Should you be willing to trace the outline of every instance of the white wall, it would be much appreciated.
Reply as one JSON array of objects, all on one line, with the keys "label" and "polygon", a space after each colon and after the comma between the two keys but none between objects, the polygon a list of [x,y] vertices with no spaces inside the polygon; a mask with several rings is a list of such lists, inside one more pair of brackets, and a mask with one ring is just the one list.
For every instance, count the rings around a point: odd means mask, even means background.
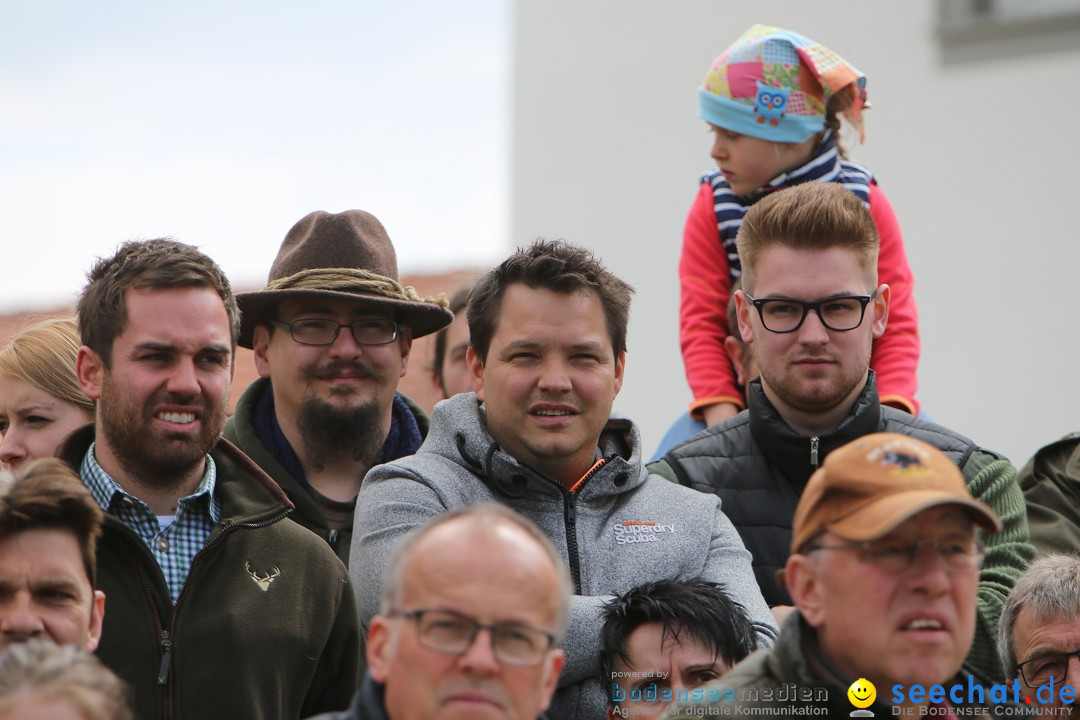
[{"label": "white wall", "polygon": [[[940,422],[1023,464],[1040,445],[1080,426],[1080,306],[1074,286],[1080,267],[1077,185],[1080,41],[1053,44],[1058,50],[962,64],[945,64],[936,32],[938,6],[931,0],[883,3],[841,1],[736,3],[717,0],[517,0],[515,26],[512,241],[523,245],[537,236],[561,237],[592,247],[615,272],[638,288],[632,314],[627,378],[616,407],[640,423],[649,454],[670,422],[690,402],[677,340],[677,268],[682,226],[701,172],[711,167],[705,125],[696,117],[696,90],[711,60],[755,21],[789,27],[829,45],[868,75],[867,145],[853,149],[854,159],[873,168],[897,210],[915,276],[923,339],[919,397],[925,410]],[[984,55],[1001,57],[993,46]]]}]

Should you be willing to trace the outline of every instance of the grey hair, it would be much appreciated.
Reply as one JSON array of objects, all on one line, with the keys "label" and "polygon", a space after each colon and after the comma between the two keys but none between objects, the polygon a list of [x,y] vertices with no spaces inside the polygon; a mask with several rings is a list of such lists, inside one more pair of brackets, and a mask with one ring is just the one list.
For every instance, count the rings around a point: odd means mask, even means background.
[{"label": "grey hair", "polygon": [[74,646],[54,644],[50,641],[32,639],[24,643],[11,644],[0,656],[0,714],[18,706],[20,698],[62,699],[74,706],[85,720],[131,720],[133,716],[129,707],[124,684],[94,656]]},{"label": "grey hair", "polygon": [[1006,601],[1001,614],[998,631],[998,651],[1007,679],[1017,678],[1017,663],[1014,627],[1021,610],[1027,608],[1036,622],[1041,623],[1062,619],[1080,618],[1080,557],[1073,555],[1051,554],[1032,563],[1016,582]]},{"label": "grey hair", "polygon": [[502,524],[509,524],[522,530],[541,546],[555,568],[559,585],[558,589],[559,597],[555,633],[557,643],[561,643],[569,617],[570,609],[570,598],[573,593],[573,585],[567,565],[549,539],[535,523],[501,503],[483,502],[460,507],[441,514],[432,520],[410,532],[394,549],[383,579],[381,612],[384,616],[399,608],[403,592],[404,568],[416,544],[426,535],[436,528],[454,521],[461,520],[478,529],[490,529]]}]

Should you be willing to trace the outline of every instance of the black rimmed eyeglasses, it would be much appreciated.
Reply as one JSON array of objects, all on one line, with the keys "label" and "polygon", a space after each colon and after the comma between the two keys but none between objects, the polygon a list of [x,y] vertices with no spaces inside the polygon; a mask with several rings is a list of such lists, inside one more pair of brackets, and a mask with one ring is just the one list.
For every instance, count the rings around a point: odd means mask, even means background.
[{"label": "black rimmed eyeglasses", "polygon": [[472,646],[480,630],[488,630],[493,654],[497,661],[505,665],[520,666],[534,666],[542,662],[546,653],[555,645],[556,637],[547,631],[527,625],[510,622],[490,624],[482,623],[471,617],[454,611],[433,609],[415,609],[389,612],[390,617],[404,617],[412,619],[415,623],[420,644],[432,650],[453,655],[462,655]]},{"label": "black rimmed eyeglasses", "polygon": [[274,320],[269,322],[270,325],[289,331],[296,342],[307,345],[330,345],[335,343],[342,327],[350,327],[355,342],[359,345],[383,345],[394,341],[398,337],[399,325],[394,320],[374,319],[363,319],[343,324],[332,320],[311,318],[298,320],[288,323]]},{"label": "black rimmed eyeglasses", "polygon": [[876,290],[868,295],[836,295],[809,302],[785,297],[755,298],[745,293],[746,299],[752,303],[757,310],[762,323],[766,330],[775,333],[788,333],[796,331],[801,327],[810,311],[814,311],[825,328],[835,331],[850,331],[860,326],[864,317],[866,305],[878,295]]},{"label": "black rimmed eyeglasses", "polygon": [[1028,687],[1033,689],[1052,683],[1060,685],[1066,681],[1068,674],[1070,660],[1073,656],[1080,658],[1080,649],[1068,652],[1052,653],[1031,659],[1017,665],[1017,669]]}]

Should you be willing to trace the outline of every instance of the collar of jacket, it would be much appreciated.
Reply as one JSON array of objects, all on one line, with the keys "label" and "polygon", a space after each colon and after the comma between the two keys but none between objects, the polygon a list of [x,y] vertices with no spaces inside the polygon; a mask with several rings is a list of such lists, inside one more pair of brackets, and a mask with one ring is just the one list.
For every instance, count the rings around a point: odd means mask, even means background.
[{"label": "collar of jacket", "polygon": [[[538,496],[548,495],[560,497],[567,492],[560,483],[504,451],[492,437],[486,428],[486,413],[474,393],[462,393],[439,403],[433,411],[430,430],[425,444],[426,448],[456,447],[456,461],[476,475],[497,493],[505,497]],[[648,475],[641,462],[639,433],[635,425],[628,419],[612,415],[600,435],[598,446],[606,461],[577,493],[582,499],[629,492],[644,483]]]},{"label": "collar of jacket", "polygon": [[[845,677],[825,655],[819,643],[816,630],[809,626],[797,609],[788,614],[768,661],[774,665],[773,672],[775,677],[790,678],[801,686],[814,687],[824,686],[828,689],[830,704],[836,699],[836,709],[846,712],[852,708],[847,698],[848,687],[858,678]],[[948,687],[957,683],[967,687],[969,675],[973,678],[974,683],[987,689],[994,683],[965,663],[951,679],[941,684]],[[876,701],[868,708],[878,717],[890,717],[895,714],[888,700],[891,696],[891,688],[879,687]],[[997,704],[989,701],[976,706],[987,707]]]},{"label": "collar of jacket", "polygon": [[867,383],[848,414],[832,433],[818,436],[818,465],[811,464],[811,437],[799,434],[786,423],[764,393],[759,377],[751,381],[747,389],[750,431],[754,440],[770,463],[774,464],[800,491],[829,452],[859,437],[877,431],[880,420],[881,408],[873,370],[869,370]]},{"label": "collar of jacket", "polygon": [[[221,438],[210,453],[218,468],[216,491],[221,501],[221,524],[258,524],[272,521],[294,508],[293,504],[278,485],[249,458],[225,438]],[[95,425],[91,423],[76,430],[65,440],[58,451],[58,456],[63,460],[78,474],[81,461],[95,438]]]}]

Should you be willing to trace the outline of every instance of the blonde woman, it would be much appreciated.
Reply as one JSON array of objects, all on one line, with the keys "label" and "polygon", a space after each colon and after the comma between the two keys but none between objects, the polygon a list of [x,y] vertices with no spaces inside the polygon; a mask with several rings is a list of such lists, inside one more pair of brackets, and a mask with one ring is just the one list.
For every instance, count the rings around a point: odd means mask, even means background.
[{"label": "blonde woman", "polygon": [[33,459],[53,456],[60,443],[76,428],[94,419],[94,403],[80,390],[76,375],[76,355],[81,344],[74,320],[70,318],[49,319],[26,328],[0,349],[0,464],[14,469]]}]

